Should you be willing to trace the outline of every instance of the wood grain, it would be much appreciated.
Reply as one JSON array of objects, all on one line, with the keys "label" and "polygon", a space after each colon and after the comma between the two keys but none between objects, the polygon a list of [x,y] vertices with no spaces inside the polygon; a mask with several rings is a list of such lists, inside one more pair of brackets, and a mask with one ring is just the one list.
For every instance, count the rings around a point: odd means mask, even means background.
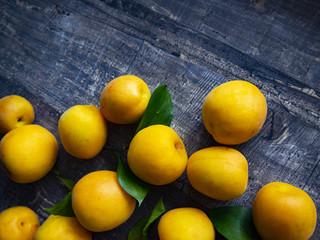
[{"label": "wood grain", "polygon": [[248,4],[249,1],[229,1],[222,3],[218,1],[191,1],[185,2],[177,1],[173,1],[169,4],[166,0],[156,1],[145,0],[140,1],[142,5],[174,20],[182,25],[205,35],[211,38],[221,41],[264,64],[281,71],[303,83],[319,91],[320,84],[317,80],[319,75],[320,37],[320,3],[317,1],[280,1],[272,0],[252,1]]},{"label": "wood grain", "polygon": [[[42,125],[52,132],[59,141],[59,154],[56,166],[64,177],[77,180],[89,172],[101,169],[116,170],[117,163],[105,148],[95,159],[85,160],[74,158],[65,152],[59,139],[57,125],[60,115],[71,106],[78,104],[91,104],[99,106],[99,97],[104,86],[115,77],[126,74],[133,74],[142,78],[152,91],[160,84],[167,84],[174,106],[172,127],[184,141],[189,156],[194,152],[205,147],[218,145],[206,131],[202,123],[201,110],[203,100],[212,88],[231,79],[244,79],[257,85],[267,98],[268,114],[266,122],[257,136],[245,143],[234,147],[245,155],[249,164],[249,181],[247,191],[240,197],[232,201],[217,201],[206,197],[192,189],[185,174],[175,182],[167,186],[153,188],[141,207],[136,209],[132,217],[124,224],[112,231],[94,234],[94,239],[125,239],[129,230],[140,217],[150,213],[155,204],[162,195],[167,209],[190,206],[206,210],[214,207],[240,205],[250,208],[257,192],[265,184],[275,181],[288,182],[304,190],[313,198],[319,214],[320,206],[320,137],[320,86],[318,81],[320,70],[318,58],[320,49],[319,7],[316,1],[266,1],[162,1],[143,0],[139,1],[74,1],[66,2],[33,0],[29,1],[1,1],[0,31],[0,97],[12,94],[18,94],[27,98],[34,105],[36,116],[35,123]],[[38,182],[27,184],[15,184],[0,170],[0,211],[15,205],[27,205],[37,212],[42,223],[49,215],[42,208],[52,206],[65,196],[67,189],[61,185],[52,172]],[[118,125],[109,123],[109,134],[106,147],[122,148],[128,146],[137,125]],[[156,225],[151,228],[150,239],[158,239]],[[320,239],[319,219],[316,231],[311,239]],[[218,235],[217,239],[224,239]]]}]

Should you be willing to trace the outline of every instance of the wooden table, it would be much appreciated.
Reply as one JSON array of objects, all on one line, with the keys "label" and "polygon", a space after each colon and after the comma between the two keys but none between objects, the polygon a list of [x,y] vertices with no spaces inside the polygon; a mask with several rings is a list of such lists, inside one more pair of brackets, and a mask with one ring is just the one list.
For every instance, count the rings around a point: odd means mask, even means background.
[{"label": "wooden table", "polygon": [[[145,81],[152,92],[159,84],[167,84],[174,104],[174,113],[171,127],[178,133],[185,143],[189,156],[197,150],[217,144],[205,130],[201,117],[202,102],[212,88],[231,79],[242,79],[258,86],[266,97],[268,105],[267,119],[261,131],[250,141],[234,147],[245,155],[249,164],[249,181],[247,190],[242,196],[232,201],[217,201],[206,197],[192,189],[185,174],[174,183],[161,187],[153,187],[141,207],[136,209],[132,217],[124,224],[112,231],[94,234],[94,239],[125,239],[129,230],[140,217],[150,213],[155,203],[162,195],[167,209],[190,206],[206,210],[214,207],[239,205],[251,208],[254,197],[260,188],[269,182],[280,181],[289,183],[306,191],[314,201],[319,215],[320,205],[320,40],[320,2],[308,0],[224,0],[184,0],[135,0],[78,1],[30,0],[3,1],[1,2],[0,29],[0,98],[13,93],[28,99],[34,107],[36,116],[35,123],[43,126],[52,132],[59,141],[59,154],[56,166],[63,177],[77,180],[89,172],[101,169],[116,170],[117,162],[105,148],[95,159],[83,160],[72,157],[63,150],[58,134],[57,125],[60,115],[71,106],[79,104],[92,104],[98,106],[100,94],[105,85],[116,77],[128,74],[137,75]],[[52,172],[38,182],[27,184],[18,184],[11,181],[1,169],[0,174],[0,211],[15,205],[25,205],[35,210],[42,223],[49,215],[43,208],[52,206],[65,196],[68,190],[57,179]],[[121,148],[129,144],[137,125],[118,125],[109,123],[109,134],[106,147]],[[320,220],[318,224],[312,239],[320,239]],[[151,239],[157,239],[156,223],[150,231]]]}]

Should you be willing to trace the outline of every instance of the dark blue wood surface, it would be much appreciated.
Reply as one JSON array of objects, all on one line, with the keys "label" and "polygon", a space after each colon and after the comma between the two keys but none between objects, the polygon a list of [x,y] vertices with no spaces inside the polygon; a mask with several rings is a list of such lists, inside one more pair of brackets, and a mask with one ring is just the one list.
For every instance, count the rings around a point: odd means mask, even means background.
[{"label": "dark blue wood surface", "polygon": [[[260,133],[248,142],[234,147],[246,156],[249,166],[249,181],[247,190],[242,196],[232,201],[218,201],[210,199],[192,189],[185,174],[175,182],[167,186],[153,188],[145,201],[125,224],[111,231],[94,234],[94,239],[125,239],[129,230],[140,217],[150,213],[155,204],[162,195],[167,209],[190,206],[206,210],[214,207],[239,205],[251,208],[254,197],[260,188],[269,182],[278,181],[288,182],[306,191],[315,202],[319,216],[320,204],[320,1],[274,0],[206,1],[200,0],[184,1],[150,0],[64,1],[18,0],[14,1],[1,1],[0,13],[0,98],[10,94],[18,94],[28,99],[35,108],[35,123],[44,126],[54,134],[59,142],[59,154],[56,166],[63,177],[77,180],[91,171],[102,169],[116,170],[117,163],[105,148],[95,159],[83,160],[72,157],[64,151],[59,138],[57,126],[60,115],[71,106],[78,104],[92,104],[98,106],[100,94],[105,85],[114,78],[126,74],[137,75],[145,81],[152,91],[160,84],[167,84],[174,106],[172,127],[184,141],[189,156],[194,152],[205,147],[218,145],[206,131],[202,123],[201,110],[203,100],[213,87],[232,79],[244,79],[258,86],[266,97],[268,105],[267,119]],[[15,205],[26,205],[36,211],[42,223],[49,215],[42,208],[52,206],[66,195],[67,190],[51,172],[39,181],[29,184],[18,184],[11,181],[1,168],[0,173],[0,211]],[[120,148],[128,146],[137,125],[118,125],[109,123],[109,134],[106,147]],[[312,239],[320,239],[320,220]],[[151,239],[157,239],[156,223],[151,230]]]}]

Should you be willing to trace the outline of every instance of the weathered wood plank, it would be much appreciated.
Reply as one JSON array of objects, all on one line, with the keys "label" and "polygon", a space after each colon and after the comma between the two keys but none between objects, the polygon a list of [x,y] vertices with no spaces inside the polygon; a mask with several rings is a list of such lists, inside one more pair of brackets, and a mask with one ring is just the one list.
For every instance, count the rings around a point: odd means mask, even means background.
[{"label": "weathered wood plank", "polygon": [[[203,99],[212,88],[232,78],[243,78],[255,84],[264,92],[268,102],[268,118],[261,132],[250,141],[235,147],[247,157],[249,165],[249,182],[247,190],[240,198],[228,202],[212,200],[193,190],[188,182],[185,174],[177,181],[167,186],[154,187],[143,204],[126,223],[112,231],[94,234],[94,239],[124,239],[129,230],[140,217],[150,213],[154,205],[162,195],[168,209],[186,206],[198,207],[204,210],[217,206],[238,205],[250,207],[256,193],[263,185],[272,181],[285,181],[301,188],[308,192],[315,202],[319,212],[320,200],[319,196],[320,184],[320,143],[319,139],[320,123],[320,110],[319,93],[310,87],[307,82],[301,83],[299,79],[289,77],[285,69],[280,66],[278,70],[269,67],[251,56],[205,34],[199,35],[199,29],[194,30],[181,24],[180,20],[159,11],[160,5],[144,1],[145,7],[133,1],[113,1],[109,3],[94,1],[70,2],[61,4],[54,1],[9,1],[2,3],[0,27],[0,97],[11,94],[18,94],[26,97],[34,105],[36,113],[36,123],[45,126],[59,139],[57,125],[61,113],[74,104],[90,104],[99,105],[99,96],[105,84],[115,77],[125,74],[134,74],[145,80],[152,91],[158,84],[167,84],[174,103],[174,114],[172,126],[185,142],[189,157],[195,151],[208,146],[217,145],[204,128],[201,117],[201,110]],[[14,205],[27,205],[35,210],[43,223],[48,215],[42,208],[50,206],[58,201],[67,193],[67,189],[60,184],[52,173],[37,182],[23,185],[14,183],[7,178],[3,170],[0,170],[0,211]],[[64,151],[59,140],[60,149],[56,167],[60,170],[62,176],[77,180],[82,176],[92,171],[102,169],[116,169],[116,162],[105,149],[96,158],[89,160],[80,160],[72,157]],[[106,147],[127,147],[137,125],[122,126],[109,123],[109,134]],[[158,239],[155,224],[151,230],[151,239]],[[312,239],[320,239],[320,231],[318,227]],[[202,14],[195,9],[195,17]],[[177,12],[189,6],[189,2]]]},{"label": "weathered wood plank", "polygon": [[[135,39],[114,29],[92,21],[87,23],[84,19],[80,19],[76,16],[66,21],[65,17],[57,18],[58,14],[57,9],[53,5],[49,13],[51,21],[46,24],[47,13],[42,11],[40,15],[34,15],[35,12],[28,12],[24,14],[20,11],[16,11],[14,7],[8,6],[6,12],[8,25],[12,25],[16,22],[21,22],[14,25],[18,34],[9,36],[9,34],[2,40],[2,56],[12,56],[11,62],[3,58],[0,61],[3,74],[9,76],[13,75],[22,81],[29,81],[27,88],[32,88],[36,85],[40,86],[39,94],[45,95],[45,93],[50,91],[54,94],[51,98],[59,91],[64,93],[65,102],[64,110],[76,103],[83,104],[81,96],[89,93],[91,96],[89,100],[98,105],[98,97],[93,95],[97,87],[100,93],[108,80],[117,76],[125,73],[141,44],[141,40]],[[61,104],[58,100],[54,102],[58,105]],[[77,27],[79,22],[81,22],[81,27]],[[66,88],[65,82],[69,83]],[[44,22],[47,26],[43,26]],[[99,81],[99,85],[95,84]]]},{"label": "weathered wood plank", "polygon": [[[160,1],[143,0],[137,1],[145,7],[170,18],[177,22],[183,26],[220,41],[229,45],[263,63],[281,71],[314,89],[320,90],[319,79],[320,69],[320,18],[318,17],[320,13],[320,3],[317,1],[278,1],[274,0],[260,1],[230,1],[226,2],[214,1],[189,1],[185,2],[181,1]],[[130,5],[123,1],[121,5],[125,11],[130,11]]]}]

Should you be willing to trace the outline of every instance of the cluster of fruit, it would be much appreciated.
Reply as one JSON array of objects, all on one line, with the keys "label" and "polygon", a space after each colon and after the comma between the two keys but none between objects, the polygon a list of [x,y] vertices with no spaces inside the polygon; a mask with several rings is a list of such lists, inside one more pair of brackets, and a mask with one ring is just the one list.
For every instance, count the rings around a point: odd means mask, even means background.
[{"label": "cluster of fruit", "polygon": [[[208,197],[219,200],[232,200],[243,194],[247,188],[248,178],[248,164],[246,158],[237,150],[229,147],[215,146],[200,150],[192,154],[189,159],[183,141],[173,129],[165,125],[157,124],[143,128],[133,138],[128,149],[127,158],[129,167],[134,174],[145,182],[154,185],[166,185],[176,180],[185,172],[192,187]],[[27,207],[12,207],[0,213],[0,239],[44,239],[92,239],[91,232],[99,232],[111,230],[123,223],[132,215],[137,201],[120,186],[116,172],[106,170],[92,172],[81,178],[75,185],[72,191],[72,208],[76,217],[66,217],[51,215],[39,229],[39,221],[35,213]],[[59,120],[58,129],[61,142],[64,148],[70,155],[83,159],[93,158],[101,151],[106,142],[108,133],[107,120],[119,124],[128,124],[137,122],[145,112],[151,95],[146,83],[136,76],[126,75],[113,80],[104,88],[100,98],[100,109],[92,105],[81,105],[73,106],[62,114]],[[32,123],[34,119],[34,112],[30,103],[20,96],[8,96],[0,99],[0,131],[5,134],[0,143],[0,157],[3,168],[9,177],[15,182],[26,183],[39,180],[51,170],[56,161],[58,150],[57,140],[48,130]],[[247,141],[257,134],[263,126],[267,113],[267,106],[265,98],[258,88],[249,82],[237,80],[224,83],[211,91],[203,103],[202,116],[205,127],[217,142],[224,145],[236,145]],[[308,239],[314,232],[317,218],[315,205],[307,193],[289,184],[276,182],[266,185],[258,193],[254,201],[252,212],[255,226],[262,239],[288,239],[297,240]],[[205,213],[198,209],[185,207],[171,210],[163,215],[158,226],[160,240],[183,239],[214,240],[215,231],[211,221]]]}]

